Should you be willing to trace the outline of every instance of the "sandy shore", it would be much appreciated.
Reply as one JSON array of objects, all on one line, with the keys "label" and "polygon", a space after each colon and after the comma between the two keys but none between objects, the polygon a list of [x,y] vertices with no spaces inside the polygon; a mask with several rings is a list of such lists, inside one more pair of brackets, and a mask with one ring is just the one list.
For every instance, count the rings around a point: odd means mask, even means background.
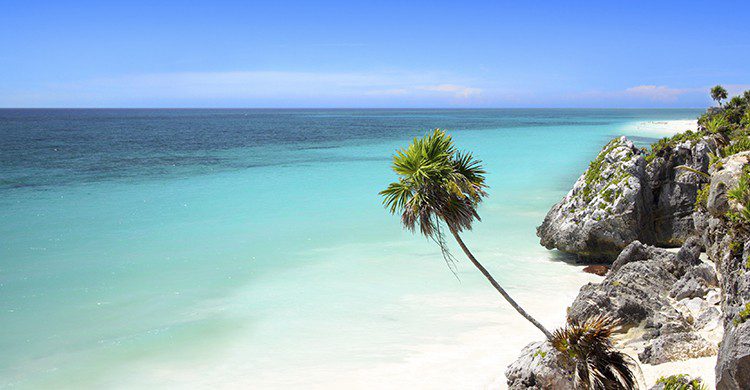
[{"label": "sandy shore", "polygon": [[686,130],[696,131],[698,126],[697,120],[689,120],[655,121],[649,121],[635,122],[626,126],[623,130],[623,134],[641,136],[660,138],[672,136],[678,133],[688,131]]}]

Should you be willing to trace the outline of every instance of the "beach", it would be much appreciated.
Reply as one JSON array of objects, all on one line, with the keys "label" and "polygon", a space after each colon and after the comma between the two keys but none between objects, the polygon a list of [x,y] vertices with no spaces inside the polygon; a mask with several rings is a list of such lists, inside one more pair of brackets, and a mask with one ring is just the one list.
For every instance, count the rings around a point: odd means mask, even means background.
[{"label": "beach", "polygon": [[[0,228],[7,241],[0,249],[5,274],[1,371],[2,385],[21,388],[142,387],[204,388],[387,387],[410,385],[417,388],[504,388],[504,370],[524,345],[543,336],[509,307],[451,243],[458,260],[455,276],[433,243],[401,229],[398,219],[384,211],[376,192],[392,179],[388,162],[393,151],[426,129],[439,126],[450,129],[460,147],[472,150],[487,165],[490,196],[480,209],[482,222],[462,236],[477,257],[520,304],[551,329],[560,326],[581,285],[601,278],[584,272],[570,258],[540,247],[535,232],[550,206],[562,198],[604,143],[639,123],[690,120],[699,111],[671,110],[315,110],[157,111],[141,112],[64,112],[76,137],[58,140],[59,132],[43,132],[59,124],[55,111],[13,120],[37,148],[16,157],[23,164],[5,167]],[[159,123],[156,133],[131,132],[132,127]],[[657,137],[637,133],[644,145]],[[17,153],[7,141],[5,153]]]}]

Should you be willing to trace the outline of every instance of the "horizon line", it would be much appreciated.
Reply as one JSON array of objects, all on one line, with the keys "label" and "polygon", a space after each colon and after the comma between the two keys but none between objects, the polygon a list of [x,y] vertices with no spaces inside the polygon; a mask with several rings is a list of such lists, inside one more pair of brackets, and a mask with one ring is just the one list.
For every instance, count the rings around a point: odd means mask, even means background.
[{"label": "horizon line", "polygon": [[541,110],[552,109],[583,109],[596,110],[619,109],[627,110],[631,109],[648,110],[682,110],[689,109],[704,110],[714,106],[707,106],[705,107],[0,107],[0,110],[504,110],[521,109],[532,110],[537,109]]}]

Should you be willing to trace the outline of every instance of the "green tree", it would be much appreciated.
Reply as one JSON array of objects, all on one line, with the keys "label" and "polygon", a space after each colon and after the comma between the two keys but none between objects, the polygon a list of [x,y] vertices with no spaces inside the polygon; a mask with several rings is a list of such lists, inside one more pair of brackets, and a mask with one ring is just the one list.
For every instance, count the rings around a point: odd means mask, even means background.
[{"label": "green tree", "polygon": [[480,161],[475,159],[471,153],[457,151],[450,136],[436,128],[432,133],[420,138],[415,138],[411,144],[404,149],[397,150],[393,158],[392,168],[398,175],[398,181],[389,184],[387,188],[379,193],[383,198],[383,204],[393,214],[400,214],[403,226],[408,230],[414,232],[418,229],[421,234],[433,240],[439,245],[443,255],[450,266],[453,260],[445,241],[443,223],[471,262],[512,307],[541,331],[551,341],[552,335],[548,330],[515,302],[471,252],[461,238],[460,232],[471,229],[474,222],[481,220],[476,209],[486,195],[485,172]]},{"label": "green tree", "polygon": [[727,91],[720,85],[716,85],[710,91],[712,99],[718,103],[720,107],[721,106],[721,102],[722,100],[727,99],[728,95]]},{"label": "green tree", "polygon": [[615,348],[612,335],[619,325],[618,321],[614,320],[606,315],[598,314],[581,321],[570,320],[565,327],[555,330],[551,343],[559,352],[573,360],[574,374],[574,388],[588,390],[635,389],[637,382],[633,369],[637,367],[637,363],[629,356]]}]

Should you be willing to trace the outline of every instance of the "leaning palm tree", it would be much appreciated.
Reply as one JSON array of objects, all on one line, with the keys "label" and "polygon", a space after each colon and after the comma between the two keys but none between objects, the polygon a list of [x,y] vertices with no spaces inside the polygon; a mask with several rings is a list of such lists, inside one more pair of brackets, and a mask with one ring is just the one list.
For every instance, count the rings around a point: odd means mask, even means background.
[{"label": "leaning palm tree", "polygon": [[418,228],[420,233],[436,242],[439,246],[446,261],[451,265],[452,259],[444,238],[443,223],[472,263],[513,308],[540,330],[550,341],[553,335],[540,323],[519,306],[474,256],[460,237],[462,231],[471,229],[473,222],[481,220],[476,209],[486,194],[485,173],[480,161],[475,159],[471,153],[457,151],[450,136],[440,129],[436,130],[422,138],[415,138],[408,147],[397,151],[393,158],[392,168],[400,177],[379,194],[384,197],[383,204],[393,214],[400,214],[403,226],[413,232]]}]

